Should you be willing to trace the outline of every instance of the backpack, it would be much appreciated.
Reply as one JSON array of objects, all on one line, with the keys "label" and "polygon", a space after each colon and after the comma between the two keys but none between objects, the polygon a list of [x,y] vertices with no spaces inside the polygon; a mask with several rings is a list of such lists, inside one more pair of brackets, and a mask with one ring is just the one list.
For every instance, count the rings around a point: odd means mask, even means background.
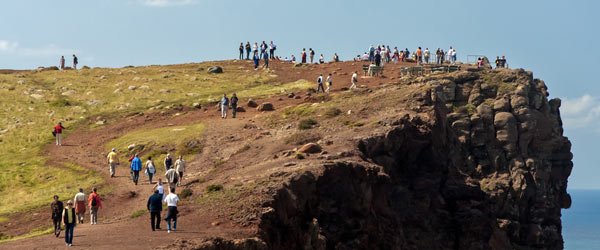
[{"label": "backpack", "polygon": [[93,207],[97,206],[97,196],[95,196],[92,198],[91,205]]}]

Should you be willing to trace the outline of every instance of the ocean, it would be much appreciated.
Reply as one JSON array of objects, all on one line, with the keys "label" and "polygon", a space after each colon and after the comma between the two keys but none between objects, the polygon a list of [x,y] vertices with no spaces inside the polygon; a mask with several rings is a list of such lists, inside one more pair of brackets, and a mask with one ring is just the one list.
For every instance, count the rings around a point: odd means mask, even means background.
[{"label": "ocean", "polygon": [[565,244],[564,245],[566,250],[587,250],[600,249],[600,190],[568,190],[572,198],[572,204],[571,208],[562,210],[563,236]]}]

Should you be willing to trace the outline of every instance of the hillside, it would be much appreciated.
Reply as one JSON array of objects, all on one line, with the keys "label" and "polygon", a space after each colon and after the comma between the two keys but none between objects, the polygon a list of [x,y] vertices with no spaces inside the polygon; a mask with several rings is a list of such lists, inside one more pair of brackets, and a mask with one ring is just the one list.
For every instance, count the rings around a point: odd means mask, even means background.
[{"label": "hillside", "polygon": [[[0,117],[3,121],[0,165],[3,169],[0,187],[0,232],[3,238],[17,240],[0,244],[0,248],[60,248],[64,242],[48,235],[18,240],[19,235],[42,234],[50,225],[46,207],[54,193],[70,198],[79,187],[99,186],[106,200],[97,226],[81,225],[75,231],[74,246],[98,249],[145,249],[157,247],[191,249],[507,249],[521,248],[562,249],[560,210],[570,206],[570,198],[566,191],[568,177],[572,168],[570,142],[562,134],[558,99],[549,100],[545,83],[524,70],[476,70],[466,66],[460,72],[401,77],[399,70],[403,65],[386,65],[385,77],[361,77],[358,91],[339,91],[348,86],[352,71],[361,71],[361,64],[352,62],[300,66],[279,62],[273,63],[270,71],[253,71],[249,62],[224,61],[197,64],[69,71],[18,72],[0,75],[1,97],[7,101]],[[153,156],[161,161],[167,152],[186,155],[188,166],[183,188],[189,194],[181,205],[178,233],[151,232],[144,206],[153,186],[146,183],[134,187],[122,165],[118,170],[117,178],[109,178],[104,156],[112,146],[126,153],[130,144],[144,157]],[[245,110],[235,119],[221,119],[214,103],[221,94],[237,93]],[[321,74],[334,73],[334,91],[331,95],[310,93],[314,80]],[[50,145],[50,128],[57,120],[63,120],[68,130],[63,148]],[[250,97],[260,104],[267,102],[274,104],[274,111],[260,111],[245,104]],[[223,66],[224,74],[208,74],[205,69],[214,65]]]}]

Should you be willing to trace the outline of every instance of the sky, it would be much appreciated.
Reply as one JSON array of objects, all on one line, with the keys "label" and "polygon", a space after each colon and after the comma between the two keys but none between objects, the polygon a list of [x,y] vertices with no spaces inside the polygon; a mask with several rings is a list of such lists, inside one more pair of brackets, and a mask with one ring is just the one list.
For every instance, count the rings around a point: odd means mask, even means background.
[{"label": "sky", "polygon": [[119,67],[129,65],[169,64],[230,59],[237,57],[238,44],[243,41],[274,41],[278,47],[278,53],[283,56],[298,55],[302,48],[312,48],[329,59],[335,51],[344,60],[366,51],[370,44],[383,44],[414,50],[417,46],[448,49],[449,45],[457,49],[459,60],[466,61],[468,55],[506,56],[510,67],[534,71],[534,77],[543,79],[549,87],[551,98],[561,98],[565,135],[572,140],[575,166],[569,181],[569,189],[600,189],[600,170],[594,157],[600,136],[600,86],[594,76],[599,65],[600,51],[597,45],[600,35],[598,31],[600,1],[586,0],[561,1],[557,0],[506,0],[500,1],[458,0],[454,1],[438,0],[403,1],[393,0],[365,1],[359,0],[256,0],[252,1],[230,0],[106,0],[98,1],[66,0],[53,1],[39,0],[21,0],[17,1],[3,1],[0,10],[0,69],[28,69],[44,66],[57,65],[61,55],[65,55],[68,62],[74,53],[78,55],[81,66]]}]

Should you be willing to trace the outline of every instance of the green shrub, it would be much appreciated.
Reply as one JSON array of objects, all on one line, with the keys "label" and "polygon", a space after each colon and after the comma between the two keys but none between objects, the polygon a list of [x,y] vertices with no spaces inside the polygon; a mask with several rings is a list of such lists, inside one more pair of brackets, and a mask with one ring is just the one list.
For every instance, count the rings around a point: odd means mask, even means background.
[{"label": "green shrub", "polygon": [[218,184],[212,184],[208,186],[207,187],[206,189],[208,193],[216,192],[221,191],[223,190],[223,186]]},{"label": "green shrub", "polygon": [[319,123],[315,120],[311,118],[307,119],[300,120],[298,127],[299,129],[304,130],[311,129],[316,125]]},{"label": "green shrub", "polygon": [[191,196],[192,196],[193,193],[191,189],[187,188],[183,189],[180,193],[179,196],[181,199],[185,199]]},{"label": "green shrub", "polygon": [[339,108],[331,107],[329,108],[327,108],[324,112],[324,116],[328,118],[332,118],[337,116],[341,114],[342,112]]}]

